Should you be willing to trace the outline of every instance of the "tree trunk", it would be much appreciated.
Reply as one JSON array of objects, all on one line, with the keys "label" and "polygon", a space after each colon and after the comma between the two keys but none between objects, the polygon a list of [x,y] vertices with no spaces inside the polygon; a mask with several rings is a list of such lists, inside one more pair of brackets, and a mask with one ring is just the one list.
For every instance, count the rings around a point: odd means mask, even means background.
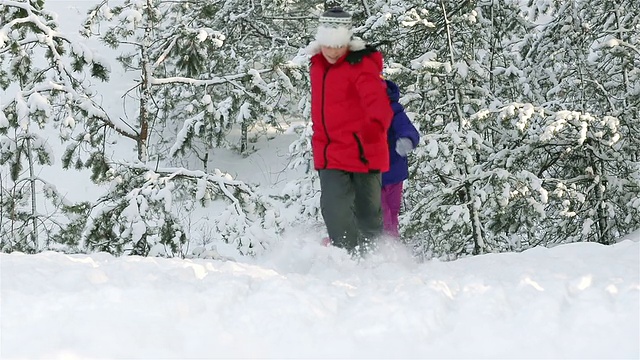
[{"label": "tree trunk", "polygon": [[31,192],[31,210],[30,219],[32,223],[32,231],[30,235],[34,248],[35,253],[42,248],[44,244],[40,244],[38,240],[37,212],[36,186],[35,179],[35,175],[31,142],[28,134],[26,137],[26,143],[27,157],[29,165],[29,181]]},{"label": "tree trunk", "polygon": [[243,153],[248,150],[248,128],[247,121],[243,120],[241,124],[241,141],[240,152]]},{"label": "tree trunk", "polygon": [[614,240],[609,231],[607,217],[607,213],[605,207],[605,186],[603,183],[605,176],[602,162],[598,163],[594,163],[593,166],[595,175],[598,177],[598,182],[595,186],[596,194],[597,220],[596,226],[597,230],[597,241],[602,244],[608,245],[613,244]]},{"label": "tree trunk", "polygon": [[151,64],[148,58],[148,54],[147,47],[151,40],[152,36],[153,3],[149,0],[147,0],[147,21],[145,27],[145,32],[142,43],[140,46],[141,56],[141,77],[139,121],[140,125],[140,132],[137,140],[138,152],[138,159],[143,162],[146,162],[148,158],[148,141],[150,117],[148,106],[151,97],[150,90],[150,84],[152,72],[151,69]]},{"label": "tree trunk", "polygon": [[[486,247],[482,233],[482,226],[479,211],[475,203],[476,197],[473,188],[473,184],[469,183],[465,185],[467,206],[471,215],[470,217],[474,247],[473,253],[476,255],[482,253]],[[453,95],[449,95],[455,107],[455,112],[458,119],[458,132],[464,132],[464,121],[465,117],[462,111],[461,104],[463,97],[459,89],[453,88]],[[455,61],[450,26],[444,1],[441,1],[442,8],[451,64],[455,64]],[[470,174],[466,162],[461,168],[463,172],[462,177],[466,180]]]},{"label": "tree trunk", "polygon": [[366,16],[369,17],[371,16],[371,11],[367,0],[361,0],[363,8],[364,8]]}]

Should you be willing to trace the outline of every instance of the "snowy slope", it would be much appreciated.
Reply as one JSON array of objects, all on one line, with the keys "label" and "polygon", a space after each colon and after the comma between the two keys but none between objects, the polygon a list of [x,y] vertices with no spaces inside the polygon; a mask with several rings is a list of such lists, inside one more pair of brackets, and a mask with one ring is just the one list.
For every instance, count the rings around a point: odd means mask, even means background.
[{"label": "snowy slope", "polygon": [[636,237],[609,247],[591,243],[568,244],[551,249],[537,248],[520,253],[483,255],[451,262],[414,263],[400,250],[389,245],[374,257],[357,264],[338,249],[318,246],[314,236],[304,235],[288,238],[267,256],[250,261],[189,260],[133,257],[115,258],[107,254],[79,255],[70,256],[52,252],[35,255],[1,254],[1,359],[250,358],[638,358],[640,354],[640,281],[639,277],[640,243]]}]

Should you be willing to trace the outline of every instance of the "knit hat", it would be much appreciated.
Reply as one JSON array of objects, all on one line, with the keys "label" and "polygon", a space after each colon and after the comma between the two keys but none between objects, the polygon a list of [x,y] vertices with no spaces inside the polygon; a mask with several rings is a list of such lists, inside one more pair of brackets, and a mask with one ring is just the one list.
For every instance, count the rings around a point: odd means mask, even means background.
[{"label": "knit hat", "polygon": [[340,7],[334,7],[324,12],[319,20],[319,26],[316,35],[316,40],[320,45],[332,47],[341,47],[349,44],[352,36],[352,19],[351,14],[342,10]]}]

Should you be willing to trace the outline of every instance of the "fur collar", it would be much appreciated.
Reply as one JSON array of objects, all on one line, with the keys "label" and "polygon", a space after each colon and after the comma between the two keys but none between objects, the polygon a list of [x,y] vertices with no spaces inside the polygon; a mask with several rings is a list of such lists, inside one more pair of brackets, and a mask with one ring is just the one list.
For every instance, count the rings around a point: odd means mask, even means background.
[{"label": "fur collar", "polygon": [[[348,47],[350,51],[357,51],[365,49],[366,44],[362,39],[358,38],[354,38],[349,42]],[[317,41],[313,40],[305,49],[306,53],[311,56],[315,55],[321,52],[321,45]]]}]

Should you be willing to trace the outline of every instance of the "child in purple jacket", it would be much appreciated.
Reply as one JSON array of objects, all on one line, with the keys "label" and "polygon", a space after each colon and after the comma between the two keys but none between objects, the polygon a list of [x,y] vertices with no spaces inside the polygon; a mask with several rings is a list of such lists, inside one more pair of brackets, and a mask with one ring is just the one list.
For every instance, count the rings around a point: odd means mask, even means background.
[{"label": "child in purple jacket", "polygon": [[391,125],[388,131],[388,140],[390,163],[390,167],[388,171],[382,174],[382,199],[383,225],[385,233],[399,239],[399,230],[398,219],[402,202],[403,186],[403,181],[408,178],[408,167],[407,154],[418,145],[420,139],[420,135],[406,114],[403,107],[398,101],[400,96],[398,87],[393,81],[385,80],[387,85],[387,91],[394,114]]}]

